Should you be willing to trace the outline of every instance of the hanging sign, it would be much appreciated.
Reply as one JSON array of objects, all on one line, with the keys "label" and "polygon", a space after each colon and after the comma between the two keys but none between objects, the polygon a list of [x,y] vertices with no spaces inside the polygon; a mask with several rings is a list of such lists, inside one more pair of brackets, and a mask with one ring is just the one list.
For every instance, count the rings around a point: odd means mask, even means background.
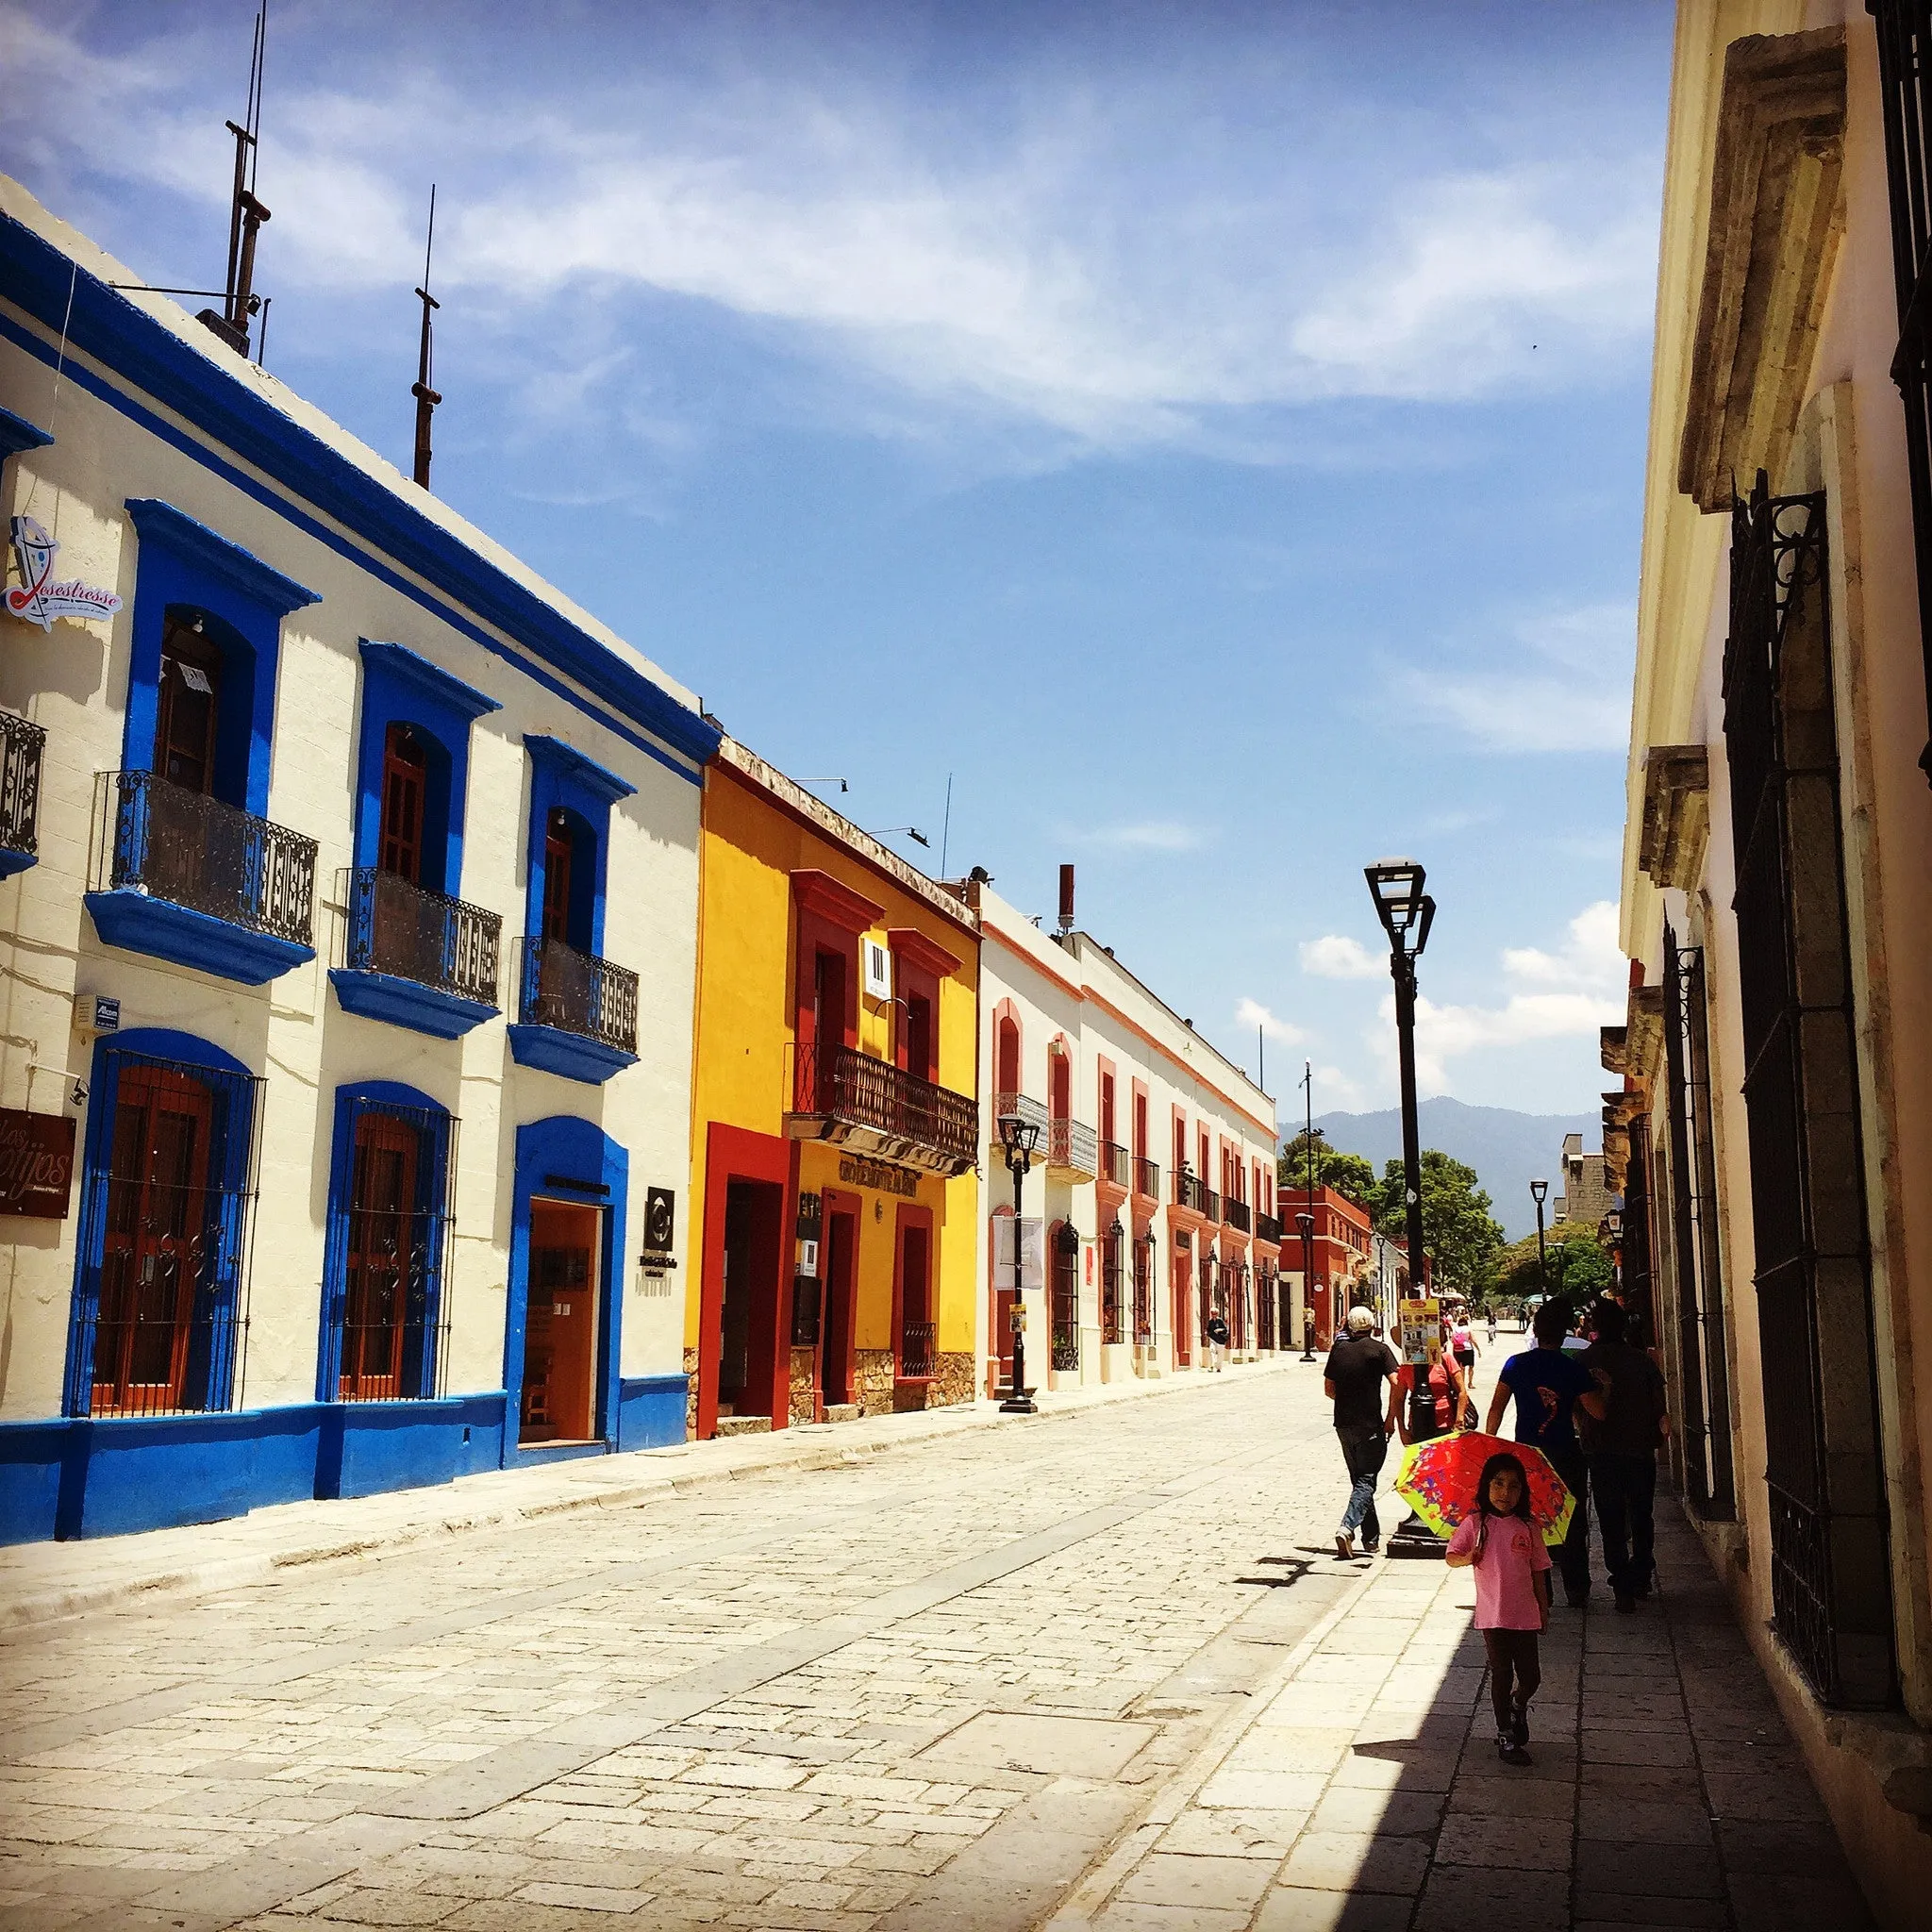
[{"label": "hanging sign", "polygon": [[1441,1357],[1441,1303],[1436,1297],[1402,1299],[1399,1309],[1403,1361],[1415,1368],[1433,1367]]},{"label": "hanging sign", "polygon": [[5,602],[8,613],[50,632],[57,618],[104,619],[120,609],[123,600],[113,592],[73,579],[60,582],[52,581],[54,559],[59,545],[34,518],[21,513],[11,520],[12,543],[22,581],[20,586],[7,589]]},{"label": "hanging sign", "polygon": [[68,1216],[75,1137],[75,1122],[71,1116],[40,1114],[15,1108],[0,1108],[0,1214],[61,1220]]}]

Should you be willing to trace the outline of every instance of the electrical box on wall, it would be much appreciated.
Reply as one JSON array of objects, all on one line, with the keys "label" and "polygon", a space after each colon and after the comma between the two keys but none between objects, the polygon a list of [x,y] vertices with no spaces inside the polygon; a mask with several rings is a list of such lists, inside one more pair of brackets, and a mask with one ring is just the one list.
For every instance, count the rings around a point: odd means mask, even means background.
[{"label": "electrical box on wall", "polygon": [[84,1041],[91,1041],[103,1035],[119,1031],[121,1023],[121,1004],[118,998],[89,992],[76,992],[74,997],[74,1026]]},{"label": "electrical box on wall", "polygon": [[892,995],[891,956],[889,947],[870,939],[862,941],[864,970],[864,991],[867,998],[877,1001],[890,1001]]}]

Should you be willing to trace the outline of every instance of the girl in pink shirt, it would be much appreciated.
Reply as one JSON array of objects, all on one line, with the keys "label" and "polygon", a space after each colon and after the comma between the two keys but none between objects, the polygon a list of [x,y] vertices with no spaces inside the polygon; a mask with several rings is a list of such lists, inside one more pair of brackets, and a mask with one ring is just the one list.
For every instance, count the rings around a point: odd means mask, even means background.
[{"label": "girl in pink shirt", "polygon": [[1519,1457],[1506,1453],[1491,1456],[1483,1466],[1476,1491],[1477,1508],[1459,1524],[1449,1541],[1446,1558],[1449,1567],[1474,1567],[1476,1589],[1475,1626],[1484,1634],[1500,1758],[1510,1765],[1529,1765],[1527,1706],[1540,1685],[1539,1633],[1548,1624],[1550,1558],[1540,1530],[1530,1519],[1527,1478]]}]

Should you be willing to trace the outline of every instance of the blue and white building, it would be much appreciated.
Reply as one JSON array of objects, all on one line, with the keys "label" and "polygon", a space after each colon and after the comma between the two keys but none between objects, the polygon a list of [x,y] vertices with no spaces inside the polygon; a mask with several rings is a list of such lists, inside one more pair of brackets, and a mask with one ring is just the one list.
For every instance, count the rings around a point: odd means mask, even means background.
[{"label": "blue and white building", "polygon": [[683,1294],[700,787],[718,737],[689,691],[162,295],[110,288],[138,278],[0,180],[0,488],[11,537],[0,652],[0,1531],[10,1541],[210,1520],[278,1501],[367,1493],[527,1461],[684,1439]]}]

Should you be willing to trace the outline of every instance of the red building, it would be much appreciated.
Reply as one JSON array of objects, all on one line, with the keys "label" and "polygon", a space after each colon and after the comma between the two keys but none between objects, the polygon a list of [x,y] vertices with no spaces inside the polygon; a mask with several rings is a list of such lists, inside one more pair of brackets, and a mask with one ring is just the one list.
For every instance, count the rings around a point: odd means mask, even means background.
[{"label": "red building", "polygon": [[[1307,1313],[1314,1315],[1318,1345],[1324,1348],[1332,1341],[1336,1317],[1348,1307],[1347,1284],[1370,1261],[1373,1228],[1368,1212],[1330,1187],[1307,1188],[1283,1186],[1277,1190],[1277,1211],[1282,1228],[1281,1278],[1292,1285],[1290,1301],[1293,1337],[1299,1340]],[[1298,1217],[1306,1211],[1313,1216],[1311,1257],[1304,1243]]]}]

